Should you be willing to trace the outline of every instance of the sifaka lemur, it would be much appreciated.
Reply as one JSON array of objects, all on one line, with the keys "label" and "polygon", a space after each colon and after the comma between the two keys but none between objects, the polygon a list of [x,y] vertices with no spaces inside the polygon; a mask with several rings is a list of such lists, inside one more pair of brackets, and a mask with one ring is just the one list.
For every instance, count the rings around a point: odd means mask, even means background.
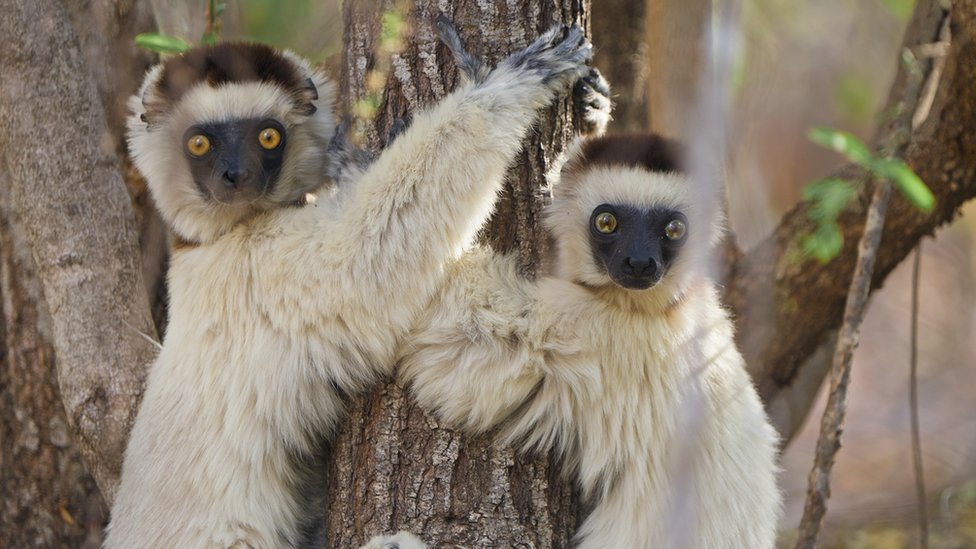
[{"label": "sifaka lemur", "polygon": [[[129,442],[105,545],[110,548],[191,547],[293,547],[301,543],[303,520],[309,515],[300,493],[310,478],[309,462],[343,415],[343,396],[361,391],[391,371],[396,348],[441,284],[444,263],[466,249],[491,211],[506,170],[539,112],[586,73],[592,49],[579,28],[557,27],[412,118],[412,124],[366,168],[350,170],[341,193],[324,193],[312,204],[303,203],[304,194],[329,184],[323,174],[338,174],[350,153],[335,134],[334,88],[326,76],[295,55],[254,44],[229,43],[195,49],[152,68],[131,105],[128,142],[136,167],[146,179],[159,211],[176,236],[168,276],[170,296],[168,333],[148,378],[145,394]],[[454,33],[448,21],[440,19],[440,31]]]},{"label": "sifaka lemur", "polygon": [[563,169],[543,221],[555,241],[554,273],[533,281],[520,276],[515,258],[476,248],[448,266],[444,284],[401,350],[400,373],[421,406],[434,411],[445,423],[477,434],[499,428],[500,441],[533,450],[556,450],[592,508],[577,531],[578,548],[773,548],[781,499],[776,483],[777,435],[768,420],[733,340],[733,327],[712,283],[702,272],[705,256],[720,237],[722,224],[701,201],[702,194],[681,171],[682,153],[678,144],[651,134],[588,139],[578,143]]}]

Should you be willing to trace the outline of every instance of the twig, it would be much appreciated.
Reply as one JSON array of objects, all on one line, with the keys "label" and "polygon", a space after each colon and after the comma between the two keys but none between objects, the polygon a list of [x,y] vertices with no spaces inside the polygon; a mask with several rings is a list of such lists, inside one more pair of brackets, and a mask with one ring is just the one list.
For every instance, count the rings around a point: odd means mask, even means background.
[{"label": "twig", "polygon": [[[891,192],[891,184],[886,181],[875,181],[873,196],[867,212],[865,228],[858,245],[857,259],[844,310],[843,320],[832,361],[830,380],[831,385],[827,405],[822,418],[813,467],[809,476],[808,491],[796,545],[796,549],[815,549],[830,493],[830,473],[836,454],[840,447],[852,358],[859,340],[860,326],[863,320],[870,291],[874,265],[884,225],[884,221]],[[892,121],[888,140],[882,145],[882,152],[891,157],[902,156],[911,136],[912,121],[917,109],[922,86],[931,71],[932,63],[920,61],[907,48],[903,53],[908,66],[908,77],[898,114]]]},{"label": "twig", "polygon": [[910,369],[909,392],[913,465],[915,480],[920,534],[919,547],[923,549],[929,549],[926,495],[922,458],[919,424],[917,370],[918,344],[919,285],[921,257],[921,242],[916,249],[913,265],[912,281],[910,345]]},{"label": "twig", "polygon": [[826,509],[826,503],[830,493],[830,471],[839,448],[846,405],[847,390],[850,376],[850,366],[854,350],[858,343],[860,326],[864,316],[876,254],[884,223],[884,219],[891,191],[891,185],[883,180],[875,183],[874,192],[867,216],[865,231],[859,242],[857,263],[845,307],[843,321],[832,362],[829,398],[822,419],[813,468],[809,476],[809,486],[796,549],[814,549]]}]

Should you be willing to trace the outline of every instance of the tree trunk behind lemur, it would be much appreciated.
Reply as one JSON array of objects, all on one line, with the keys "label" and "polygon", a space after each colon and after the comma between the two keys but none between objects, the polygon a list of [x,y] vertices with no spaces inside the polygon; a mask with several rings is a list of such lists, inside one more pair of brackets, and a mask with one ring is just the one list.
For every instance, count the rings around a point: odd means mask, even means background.
[{"label": "tree trunk behind lemur", "polygon": [[[433,547],[567,547],[576,522],[576,503],[571,484],[560,477],[560,467],[548,456],[523,457],[492,443],[492,436],[470,438],[444,427],[418,408],[404,388],[388,382],[369,395],[352,400],[350,420],[343,423],[334,451],[328,519],[329,547],[353,547],[374,534],[405,529],[418,533]],[[341,93],[347,106],[366,96],[369,72],[387,67],[384,101],[366,132],[369,145],[381,143],[392,120],[437,101],[457,86],[458,76],[453,60],[433,34],[431,24],[441,6],[456,23],[469,50],[493,64],[529,42],[555,22],[576,23],[589,27],[589,1],[495,0],[476,4],[419,0],[411,5],[371,2],[347,3],[345,18],[346,35]],[[506,189],[483,237],[497,250],[517,252],[527,274],[535,274],[546,243],[538,223],[545,187],[545,174],[574,133],[568,99],[544,112],[509,174]],[[409,24],[403,40],[404,49],[390,58],[376,52],[383,12],[400,12]]]}]

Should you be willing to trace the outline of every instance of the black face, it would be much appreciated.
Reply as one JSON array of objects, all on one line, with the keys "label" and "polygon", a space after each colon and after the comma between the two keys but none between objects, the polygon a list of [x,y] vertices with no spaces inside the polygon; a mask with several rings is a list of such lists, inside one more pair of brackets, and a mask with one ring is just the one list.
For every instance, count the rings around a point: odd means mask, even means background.
[{"label": "black face", "polygon": [[661,280],[674,261],[687,238],[688,220],[681,212],[665,208],[645,210],[629,206],[619,206],[604,204],[594,209],[590,219],[590,245],[596,264],[603,265],[610,279],[621,287],[636,290],[648,289]]},{"label": "black face", "polygon": [[226,204],[238,204],[251,202],[267,194],[273,190],[282,166],[286,141],[285,129],[278,121],[271,119],[247,119],[228,122],[197,125],[190,127],[184,134],[183,148],[194,180],[203,193],[218,202]]}]

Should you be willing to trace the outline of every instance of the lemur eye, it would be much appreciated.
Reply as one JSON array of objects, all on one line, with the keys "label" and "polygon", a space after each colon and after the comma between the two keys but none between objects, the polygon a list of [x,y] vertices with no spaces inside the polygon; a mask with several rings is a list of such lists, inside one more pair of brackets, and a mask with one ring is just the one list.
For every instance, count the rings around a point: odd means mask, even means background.
[{"label": "lemur eye", "polygon": [[670,240],[675,241],[682,239],[685,235],[687,230],[686,225],[682,220],[676,219],[672,219],[667,225],[664,232],[666,237]]},{"label": "lemur eye", "polygon": [[594,220],[594,226],[600,233],[607,234],[613,233],[617,227],[617,219],[612,213],[606,212],[602,212],[597,215]]},{"label": "lemur eye", "polygon": [[187,149],[190,153],[192,155],[196,157],[200,157],[207,153],[210,150],[211,146],[209,139],[200,133],[189,138],[187,142]]},{"label": "lemur eye", "polygon": [[269,127],[262,130],[259,135],[259,140],[262,147],[267,150],[271,150],[277,148],[281,141],[281,135],[278,130]]}]

